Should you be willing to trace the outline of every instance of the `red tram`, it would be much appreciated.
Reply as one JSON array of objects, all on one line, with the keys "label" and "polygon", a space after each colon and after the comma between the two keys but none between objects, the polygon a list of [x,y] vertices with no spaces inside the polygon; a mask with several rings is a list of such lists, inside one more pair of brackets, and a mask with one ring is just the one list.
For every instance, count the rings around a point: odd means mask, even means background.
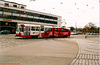
[{"label": "red tram", "polygon": [[70,37],[70,31],[68,29],[64,28],[54,28],[51,26],[43,26],[39,25],[25,24],[18,24],[18,27],[16,31],[16,36],[23,37],[23,38],[28,37],[39,37],[37,38],[44,37]]}]

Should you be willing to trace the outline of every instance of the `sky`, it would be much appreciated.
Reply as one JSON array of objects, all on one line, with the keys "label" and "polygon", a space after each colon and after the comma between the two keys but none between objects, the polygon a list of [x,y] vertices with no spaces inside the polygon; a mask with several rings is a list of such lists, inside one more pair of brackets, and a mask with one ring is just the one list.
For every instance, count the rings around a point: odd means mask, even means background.
[{"label": "sky", "polygon": [[79,28],[83,28],[84,26],[90,22],[94,23],[98,28],[99,26],[99,14],[100,16],[99,12],[100,6],[99,8],[100,4],[100,0],[5,0],[8,1],[15,2],[21,4],[23,4],[27,6],[26,8],[32,10],[43,12],[52,14],[57,15],[62,17],[62,26],[70,27],[71,26]]}]

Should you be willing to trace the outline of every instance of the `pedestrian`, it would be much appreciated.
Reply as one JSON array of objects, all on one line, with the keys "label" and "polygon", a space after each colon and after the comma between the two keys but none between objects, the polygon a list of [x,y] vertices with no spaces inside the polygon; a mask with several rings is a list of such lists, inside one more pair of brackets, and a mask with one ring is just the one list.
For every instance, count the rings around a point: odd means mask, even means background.
[{"label": "pedestrian", "polygon": [[85,37],[86,40],[87,36],[87,34]]}]

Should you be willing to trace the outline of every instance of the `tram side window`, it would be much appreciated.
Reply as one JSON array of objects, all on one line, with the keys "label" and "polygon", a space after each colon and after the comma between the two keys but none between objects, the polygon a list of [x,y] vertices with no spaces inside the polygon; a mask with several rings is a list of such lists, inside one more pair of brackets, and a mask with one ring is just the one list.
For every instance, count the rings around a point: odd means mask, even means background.
[{"label": "tram side window", "polygon": [[41,28],[41,31],[44,31],[44,28]]},{"label": "tram side window", "polygon": [[68,28],[67,30],[66,28],[67,32],[69,32]]},{"label": "tram side window", "polygon": [[64,29],[62,29],[62,32],[64,32]]},{"label": "tram side window", "polygon": [[45,28],[45,31],[48,31],[48,28]]},{"label": "tram side window", "polygon": [[52,31],[52,28],[45,28],[45,31]]},{"label": "tram side window", "polygon": [[40,29],[40,27],[36,27],[36,31],[39,31]]},{"label": "tram side window", "polygon": [[34,31],[35,31],[35,27],[32,27],[31,30]]},{"label": "tram side window", "polygon": [[41,25],[41,31],[44,31],[44,26]]},{"label": "tram side window", "polygon": [[68,29],[64,29],[64,32],[68,32]]},{"label": "tram side window", "polygon": [[67,32],[66,28],[65,30],[64,28],[64,32]]},{"label": "tram side window", "polygon": [[55,29],[56,33],[58,30],[59,29]]},{"label": "tram side window", "polygon": [[49,28],[49,31],[52,31],[52,28]]}]

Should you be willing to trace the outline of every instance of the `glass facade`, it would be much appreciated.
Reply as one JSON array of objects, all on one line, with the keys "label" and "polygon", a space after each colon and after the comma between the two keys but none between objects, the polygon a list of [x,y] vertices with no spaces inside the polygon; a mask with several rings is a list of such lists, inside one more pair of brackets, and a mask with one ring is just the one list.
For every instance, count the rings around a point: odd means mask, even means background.
[{"label": "glass facade", "polygon": [[0,18],[10,19],[19,20],[25,21],[38,22],[44,23],[57,24],[57,22],[58,18],[56,17],[45,15],[31,12],[24,11],[11,9],[5,8],[0,7]]}]

